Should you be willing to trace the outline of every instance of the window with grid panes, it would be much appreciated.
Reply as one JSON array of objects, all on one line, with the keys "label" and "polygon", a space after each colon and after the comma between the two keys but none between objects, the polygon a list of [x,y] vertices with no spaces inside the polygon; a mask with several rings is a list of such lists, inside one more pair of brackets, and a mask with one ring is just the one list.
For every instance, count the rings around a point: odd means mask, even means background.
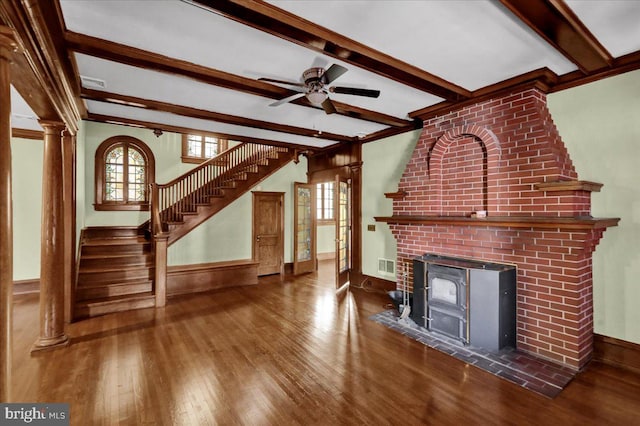
[{"label": "window with grid panes", "polygon": [[203,134],[183,134],[182,143],[182,161],[185,162],[199,163],[219,155],[222,151],[226,150],[228,145],[226,139],[221,139],[211,135]]},{"label": "window with grid panes", "polygon": [[334,221],[334,182],[326,182],[324,183],[318,183],[316,189],[316,199],[317,219],[320,221]]}]

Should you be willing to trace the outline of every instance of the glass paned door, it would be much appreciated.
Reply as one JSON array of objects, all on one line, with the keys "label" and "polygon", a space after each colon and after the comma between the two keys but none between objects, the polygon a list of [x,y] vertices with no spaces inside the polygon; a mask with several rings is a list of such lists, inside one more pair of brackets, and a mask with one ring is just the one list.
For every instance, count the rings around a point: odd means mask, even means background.
[{"label": "glass paned door", "polygon": [[295,225],[294,242],[294,274],[298,274],[315,271],[316,269],[316,243],[315,234],[316,230],[314,185],[295,182],[294,185],[294,221]]},{"label": "glass paned door", "polygon": [[349,272],[351,265],[351,228],[350,205],[350,184],[347,179],[336,176],[335,192],[336,192],[334,199],[335,204],[336,228],[336,288],[340,288],[349,281]]}]

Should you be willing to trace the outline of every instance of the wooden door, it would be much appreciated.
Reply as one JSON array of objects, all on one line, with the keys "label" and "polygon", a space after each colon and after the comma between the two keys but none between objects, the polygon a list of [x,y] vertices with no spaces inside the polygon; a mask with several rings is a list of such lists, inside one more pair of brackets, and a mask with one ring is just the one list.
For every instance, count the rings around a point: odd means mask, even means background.
[{"label": "wooden door", "polygon": [[253,259],[259,263],[258,268],[258,275],[283,274],[284,270],[284,193],[280,192],[253,192]]},{"label": "wooden door", "polygon": [[340,288],[345,284],[349,282],[349,273],[351,265],[351,228],[350,205],[351,193],[350,183],[348,179],[337,176],[334,187],[334,209],[336,221],[336,289]]},{"label": "wooden door", "polygon": [[316,258],[316,214],[315,185],[295,182],[294,187],[294,260],[293,268],[294,275],[315,271],[317,263]]}]

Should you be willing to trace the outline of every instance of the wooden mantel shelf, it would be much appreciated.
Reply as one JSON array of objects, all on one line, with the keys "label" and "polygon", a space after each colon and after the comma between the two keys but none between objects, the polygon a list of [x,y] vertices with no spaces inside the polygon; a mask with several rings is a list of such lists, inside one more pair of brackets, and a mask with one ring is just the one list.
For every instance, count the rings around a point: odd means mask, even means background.
[{"label": "wooden mantel shelf", "polygon": [[554,182],[547,182],[535,184],[534,188],[538,190],[547,192],[560,191],[577,191],[579,190],[593,192],[599,192],[604,184],[588,181],[556,181]]},{"label": "wooden mantel shelf", "polygon": [[405,198],[407,194],[407,192],[403,191],[400,190],[400,191],[384,193],[385,197],[389,199],[394,199],[394,200],[398,199],[401,200]]},{"label": "wooden mantel shelf", "polygon": [[589,216],[585,217],[545,217],[538,216],[534,217],[516,216],[489,216],[485,218],[476,218],[457,216],[428,216],[406,215],[398,215],[386,217],[375,217],[376,222],[384,222],[392,224],[442,225],[467,226],[477,226],[548,229],[555,228],[585,230],[590,229],[605,228],[618,225],[620,218],[594,218]]}]

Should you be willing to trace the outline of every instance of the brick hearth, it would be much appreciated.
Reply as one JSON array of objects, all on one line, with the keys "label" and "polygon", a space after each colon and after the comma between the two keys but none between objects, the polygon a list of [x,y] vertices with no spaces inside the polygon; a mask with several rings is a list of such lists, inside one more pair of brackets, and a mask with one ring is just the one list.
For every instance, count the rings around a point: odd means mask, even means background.
[{"label": "brick hearth", "polygon": [[[533,88],[480,103],[425,121],[423,131],[394,195],[393,217],[375,219],[388,222],[398,244],[398,272],[416,256],[427,253],[461,257],[517,265],[518,274],[517,345],[519,350],[561,363],[575,369],[583,367],[591,358],[593,338],[592,254],[606,227],[617,224],[617,219],[593,219],[590,215],[590,191],[601,189],[599,184],[580,181],[546,106],[546,95]],[[476,210],[487,210],[489,218],[473,219],[468,217]]]}]

